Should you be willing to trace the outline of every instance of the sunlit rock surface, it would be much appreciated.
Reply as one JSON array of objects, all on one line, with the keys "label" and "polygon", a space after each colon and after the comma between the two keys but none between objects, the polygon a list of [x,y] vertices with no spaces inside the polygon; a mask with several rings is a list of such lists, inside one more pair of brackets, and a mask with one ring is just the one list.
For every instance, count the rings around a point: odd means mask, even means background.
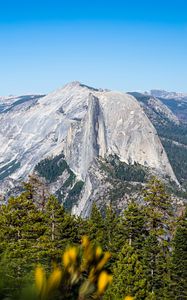
[{"label": "sunlit rock surface", "polygon": [[4,182],[6,177],[6,182],[16,180],[26,180],[27,176],[32,172],[37,163],[46,157],[58,155],[59,153],[64,152],[66,160],[73,171],[79,179],[86,181],[85,192],[75,210],[78,214],[83,210],[92,191],[93,185],[88,171],[96,157],[104,157],[110,154],[116,154],[123,161],[129,163],[137,162],[148,167],[152,168],[162,175],[168,175],[172,180],[177,181],[155,129],[138,102],[133,96],[123,93],[112,91],[97,89],[88,87],[77,82],[73,82],[45,96],[33,96],[26,101],[22,101],[15,106],[1,98],[0,104],[2,108],[0,115],[0,177],[1,187],[4,187]]}]

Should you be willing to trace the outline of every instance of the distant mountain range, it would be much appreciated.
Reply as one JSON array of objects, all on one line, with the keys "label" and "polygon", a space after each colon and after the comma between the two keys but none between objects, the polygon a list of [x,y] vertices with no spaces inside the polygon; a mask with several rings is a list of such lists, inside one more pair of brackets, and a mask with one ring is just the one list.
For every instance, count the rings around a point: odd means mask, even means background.
[{"label": "distant mountain range", "polygon": [[180,93],[174,92],[170,92],[163,90],[158,90],[154,89],[147,93],[154,97],[165,99],[173,99],[181,101],[182,99],[182,101],[186,100],[187,102],[187,93]]},{"label": "distant mountain range", "polygon": [[93,202],[96,201],[101,208],[109,202],[113,202],[114,206],[120,210],[128,200],[129,195],[137,195],[141,185],[153,174],[169,181],[178,189],[180,183],[184,188],[187,181],[187,95],[183,94],[154,90],[147,93],[126,93],[93,88],[77,82],[73,82],[47,95],[34,95],[15,97],[0,97],[0,186],[3,196],[12,192],[20,186],[20,182],[26,180],[29,174],[34,172],[44,180],[50,191],[56,195],[66,208],[79,215],[88,216]]},{"label": "distant mountain range", "polygon": [[159,90],[151,90],[150,93],[150,95],[159,99],[179,118],[179,120],[187,122],[187,93],[165,92],[167,91]]}]

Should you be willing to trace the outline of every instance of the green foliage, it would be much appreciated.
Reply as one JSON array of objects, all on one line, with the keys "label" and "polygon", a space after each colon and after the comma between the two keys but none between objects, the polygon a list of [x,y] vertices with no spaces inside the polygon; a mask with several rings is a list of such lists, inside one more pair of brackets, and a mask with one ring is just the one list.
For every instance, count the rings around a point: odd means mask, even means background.
[{"label": "green foliage", "polygon": [[142,248],[145,239],[148,235],[147,224],[147,217],[144,208],[139,205],[133,201],[132,201],[124,212],[123,225],[125,229],[125,234],[128,241],[129,245],[134,245],[132,246],[136,247],[137,251]]},{"label": "green foliage", "polygon": [[29,182],[23,182],[23,188],[24,190],[22,194],[25,198],[29,199],[43,211],[46,204],[48,197],[49,199],[49,193],[46,184],[36,175],[30,175],[28,181]]},{"label": "green foliage", "polygon": [[163,144],[169,159],[172,165],[174,171],[180,183],[183,183],[184,180],[187,181],[187,147],[175,144],[172,141],[168,140],[163,140],[162,142]]},{"label": "green foliage", "polygon": [[101,245],[104,238],[105,233],[104,230],[104,221],[100,211],[99,210],[96,205],[97,204],[93,204],[91,213],[90,217],[88,221],[88,234],[91,240],[95,242],[97,244],[101,243]]},{"label": "green foliage", "polygon": [[77,181],[70,192],[69,193],[69,197],[76,197],[74,196],[79,195],[83,187],[84,183],[83,181]]},{"label": "green foliage", "polygon": [[[11,197],[6,205],[2,204],[0,208],[0,279],[0,299],[20,299],[20,286],[26,288],[26,282],[31,281],[33,277],[31,271],[36,264],[42,264],[46,271],[46,283],[50,277],[51,264],[54,269],[61,264],[62,257],[67,246],[72,245],[73,249],[79,244],[82,236],[87,235],[93,242],[93,246],[98,256],[93,259],[104,258],[101,246],[106,251],[111,253],[111,258],[105,267],[113,273],[113,283],[105,295],[104,300],[117,299],[123,300],[126,295],[132,296],[136,299],[155,300],[186,299],[186,289],[185,285],[186,273],[186,219],[182,218],[178,224],[173,243],[169,242],[172,238],[176,223],[173,214],[170,196],[166,191],[164,184],[155,178],[148,182],[143,191],[143,199],[140,203],[130,200],[122,215],[117,214],[111,205],[102,208],[102,213],[94,202],[90,217],[84,220],[80,217],[76,217],[69,214],[56,198],[48,193],[45,186],[37,177],[33,176],[24,185],[24,191],[18,197]],[[81,278],[77,286],[74,281],[72,293],[70,281],[64,283],[63,289],[63,299],[76,299],[80,285],[84,284],[81,289],[82,293],[90,289],[88,282],[84,283],[95,270],[81,270],[76,274],[69,272],[69,279]],[[78,181],[72,188],[70,200],[75,199],[82,189],[83,183]],[[82,249],[76,255],[71,253],[70,258],[75,257],[82,264]],[[62,300],[62,295],[59,290],[54,296],[54,300]],[[30,299],[24,295],[22,300]],[[95,282],[94,289],[99,283]],[[98,299],[103,299],[101,294]],[[81,296],[79,300],[85,299]]]},{"label": "green foliage", "polygon": [[180,300],[178,299],[183,300],[187,299],[187,210],[186,208],[186,212],[182,219],[180,220],[178,225],[176,231],[173,243],[173,247],[172,266],[172,281],[173,299]]},{"label": "green foliage", "polygon": [[75,179],[75,174],[70,170],[69,171],[69,176],[63,185],[63,188],[66,188],[70,186],[70,184],[71,186],[74,181]]},{"label": "green foliage", "polygon": [[159,135],[160,136],[164,138],[172,140],[178,142],[182,144],[187,145],[187,126],[186,124],[176,125],[176,124],[172,122],[168,122],[168,124],[163,126],[162,124],[157,124],[156,127],[157,130]]},{"label": "green foliage", "polygon": [[166,189],[164,185],[161,181],[154,177],[147,183],[145,190],[144,188],[143,194],[145,203],[145,210],[148,220],[148,227],[151,233],[155,234],[156,236],[160,238],[167,234],[169,230],[169,227],[173,213],[173,212],[170,195],[166,192]]},{"label": "green foliage", "polygon": [[[118,228],[120,219],[116,214],[116,213],[112,207],[111,205],[110,205],[106,207],[105,212],[105,217],[103,218],[103,222],[102,227],[103,225],[103,230],[105,233],[103,238],[102,243],[104,249],[109,251],[112,253],[116,253],[118,250],[116,246],[120,236],[119,235]],[[113,254],[113,260],[114,258],[115,254],[114,256]]]},{"label": "green foliage", "polygon": [[0,234],[0,243],[1,247],[0,251],[3,264],[6,265],[6,277],[15,279],[12,283],[14,290],[24,279],[24,278],[32,268],[35,263],[39,260],[40,246],[40,237],[44,234],[45,230],[44,223],[44,216],[42,212],[28,199],[23,195],[23,194],[15,198],[11,197],[7,205],[1,205],[0,226],[1,229]]},{"label": "green foliage", "polygon": [[68,195],[63,204],[66,210],[71,211],[72,208],[77,202],[83,187],[84,183],[83,181],[77,181],[74,185],[72,189],[69,190]]},{"label": "green foliage", "polygon": [[31,274],[30,278],[25,281],[26,282],[13,291],[6,290],[4,281],[0,281],[0,291],[1,299],[18,300],[46,300],[69,299],[86,300],[90,299],[100,300],[112,280],[112,275],[107,271],[106,264],[110,258],[110,253],[106,252],[103,252],[101,248],[92,245],[85,235],[82,239],[82,244],[79,246],[72,246],[65,250],[62,257],[62,262],[53,266],[48,275],[46,271],[43,267],[39,266],[35,267],[35,272]]},{"label": "green foliage", "polygon": [[119,257],[113,271],[113,282],[111,286],[107,292],[104,298],[108,300],[117,299],[123,299],[124,296],[132,295],[134,299],[138,299],[142,300],[146,298],[146,292],[147,280],[145,275],[143,266],[135,249],[127,244],[126,243],[119,254]]},{"label": "green foliage", "polygon": [[162,124],[159,122],[158,124],[154,124],[161,139],[162,143],[170,161],[172,167],[180,183],[187,179],[187,147],[186,149],[187,143],[187,125],[183,124],[177,125],[171,122],[169,122],[166,124]]},{"label": "green foliage", "polygon": [[135,162],[132,165],[129,161],[129,164],[120,161],[118,157],[115,155],[110,155],[107,161],[110,166],[112,166],[107,170],[111,170],[108,172],[111,172],[113,177],[124,181],[144,182],[146,179],[147,172],[146,168],[139,164]]},{"label": "green foliage", "polygon": [[167,193],[164,184],[159,180],[153,177],[148,183],[144,191],[143,190],[144,200],[146,205],[145,210],[147,218],[147,225],[149,232],[149,236],[145,240],[143,247],[143,259],[147,277],[148,279],[148,292],[156,295],[156,299],[167,299],[168,292],[170,279],[170,249],[169,240],[171,237],[171,225],[174,220],[173,213],[170,196]]},{"label": "green foliage", "polygon": [[[158,112],[154,107],[149,104],[150,96],[135,92],[136,93],[131,93],[136,99],[142,103],[146,112],[153,123],[157,131],[166,152],[169,158],[172,167],[180,183],[187,180],[187,148],[184,146],[187,146],[187,125],[185,122],[178,124],[171,121],[163,115],[161,111]],[[186,110],[187,104],[184,102],[182,106],[179,106],[177,101],[173,99],[161,99],[161,101],[167,105],[172,110],[173,110],[176,115],[180,117],[186,121]]]},{"label": "green foliage", "polygon": [[63,153],[59,155],[52,158],[47,158],[43,160],[36,165],[35,170],[41,176],[49,183],[55,182],[61,174],[62,175],[66,170],[67,174],[67,178],[66,179],[60,188],[55,193],[60,202],[63,202],[64,207],[70,212],[74,204],[76,204],[84,184],[84,182],[83,181],[79,181],[75,182],[76,181],[76,177],[75,175],[69,167],[67,163],[64,158],[64,157]]},{"label": "green foliage", "polygon": [[156,299],[170,299],[166,297],[169,293],[170,277],[170,255],[169,251],[160,244],[155,234],[150,234],[145,241],[142,249],[143,263],[148,284],[147,286],[147,290],[150,295],[155,295]]},{"label": "green foliage", "polygon": [[64,155],[62,154],[58,155],[53,158],[47,158],[43,160],[36,165],[35,170],[50,183],[55,181],[65,170],[70,171],[69,167],[67,163],[64,159]]}]

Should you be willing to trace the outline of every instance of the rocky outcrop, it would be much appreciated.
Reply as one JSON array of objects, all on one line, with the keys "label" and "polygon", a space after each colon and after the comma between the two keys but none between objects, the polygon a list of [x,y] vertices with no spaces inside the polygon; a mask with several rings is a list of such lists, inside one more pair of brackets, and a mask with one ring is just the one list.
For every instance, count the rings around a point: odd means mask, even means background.
[{"label": "rocky outcrop", "polygon": [[87,204],[88,199],[93,190],[92,181],[92,177],[89,170],[92,164],[97,157],[106,157],[111,154],[115,154],[123,161],[129,163],[137,162],[153,169],[158,173],[169,176],[172,180],[177,181],[162,145],[154,127],[144,112],[141,106],[133,96],[123,93],[112,91],[90,88],[77,82],[73,82],[58,90],[44,97],[39,98],[30,105],[23,106],[19,110],[19,102],[16,108],[0,114],[0,178],[2,183],[5,180],[25,180],[29,173],[31,173],[37,163],[46,157],[58,155],[59,153],[64,152],[65,158],[70,167],[79,179],[86,181],[85,192],[80,200],[78,214]]},{"label": "rocky outcrop", "polygon": [[68,131],[67,136],[64,145],[64,152],[67,160],[70,166],[76,173],[80,175],[84,181],[88,170],[90,165],[94,158],[100,156],[104,157],[107,151],[106,138],[106,133],[104,120],[102,110],[100,106],[99,99],[94,95],[90,93],[88,96],[88,106],[87,111],[84,118],[80,122],[72,123]]}]

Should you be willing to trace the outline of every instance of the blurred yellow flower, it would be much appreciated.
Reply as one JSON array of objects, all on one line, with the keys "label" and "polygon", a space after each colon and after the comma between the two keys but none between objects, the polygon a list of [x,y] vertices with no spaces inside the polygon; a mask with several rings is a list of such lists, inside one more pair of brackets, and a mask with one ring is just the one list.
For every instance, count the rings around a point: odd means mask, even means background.
[{"label": "blurred yellow flower", "polygon": [[63,263],[66,268],[70,263],[70,259],[68,251],[66,251],[63,255]]},{"label": "blurred yellow flower", "polygon": [[103,257],[98,264],[96,269],[99,270],[101,270],[108,261],[111,256],[112,255],[108,252],[105,252]]},{"label": "blurred yellow flower", "polygon": [[[81,287],[79,292],[82,298],[81,299],[91,295],[98,297],[102,296],[106,290],[108,286],[112,281],[112,275],[108,274],[108,272],[103,269],[111,256],[109,252],[104,253],[101,247],[91,244],[87,236],[84,236],[82,240],[82,246],[78,247],[73,246],[67,249],[62,256],[62,260],[64,268],[57,267],[57,264],[53,263],[53,270],[50,274],[48,278],[46,278],[46,274],[44,269],[42,267],[38,266],[35,271],[35,283],[37,291],[39,298],[45,300],[50,298],[56,291],[59,287],[62,281],[62,277],[66,281],[66,276],[67,276],[69,287],[71,288],[81,280],[85,273],[85,270],[88,274],[88,277],[86,281],[81,283]],[[132,298],[128,298],[124,300],[132,300]]]},{"label": "blurred yellow flower", "polygon": [[87,247],[89,244],[89,240],[87,236],[83,236],[82,239],[82,245],[83,247]]},{"label": "blurred yellow flower", "polygon": [[98,283],[98,292],[100,295],[104,293],[109,283],[110,284],[112,281],[112,275],[109,275],[106,271],[102,271],[99,276]]},{"label": "blurred yellow flower", "polygon": [[47,285],[48,292],[52,291],[50,290],[55,290],[60,284],[62,276],[62,271],[58,268],[56,268],[51,274],[48,280]]},{"label": "blurred yellow flower", "polygon": [[102,249],[99,245],[96,249],[96,258],[99,258],[101,256],[102,252]]},{"label": "blurred yellow flower", "polygon": [[35,281],[38,292],[41,293],[42,290],[46,282],[46,277],[45,272],[43,268],[38,266],[35,271]]},{"label": "blurred yellow flower", "polygon": [[69,254],[70,260],[73,262],[77,261],[76,260],[77,255],[77,251],[76,247],[71,247],[73,248],[70,248],[68,252]]},{"label": "blurred yellow flower", "polygon": [[95,267],[92,267],[89,274],[88,278],[90,282],[93,282],[95,279],[96,274],[95,273]]},{"label": "blurred yellow flower", "polygon": [[63,255],[63,262],[65,267],[66,267],[71,264],[76,262],[77,255],[77,251],[76,247],[71,247],[70,249],[66,250],[64,254]]},{"label": "blurred yellow flower", "polygon": [[126,300],[133,300],[134,298],[130,296],[127,296],[123,299]]}]

